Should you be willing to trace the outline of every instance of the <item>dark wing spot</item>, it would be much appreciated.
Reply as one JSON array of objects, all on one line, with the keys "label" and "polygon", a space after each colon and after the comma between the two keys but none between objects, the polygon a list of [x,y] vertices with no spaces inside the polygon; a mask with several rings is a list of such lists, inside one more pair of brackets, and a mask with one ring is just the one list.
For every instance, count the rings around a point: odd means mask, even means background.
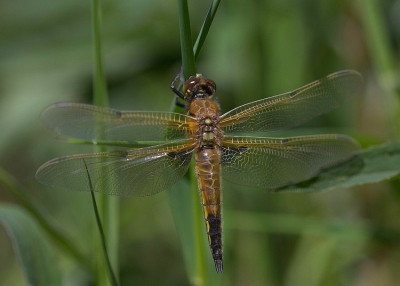
[{"label": "dark wing spot", "polygon": [[120,151],[116,151],[120,153],[118,154],[122,157],[127,157],[129,153],[126,151],[122,150]]},{"label": "dark wing spot", "polygon": [[175,159],[179,158],[191,152],[195,148],[190,148],[192,149],[182,151],[180,152],[171,152],[166,155],[168,156]]},{"label": "dark wing spot", "polygon": [[248,147],[246,146],[240,146],[238,149],[240,153],[243,153],[247,151],[248,149]]},{"label": "dark wing spot", "polygon": [[120,118],[122,117],[122,112],[118,110],[117,109],[114,113],[115,117]]}]

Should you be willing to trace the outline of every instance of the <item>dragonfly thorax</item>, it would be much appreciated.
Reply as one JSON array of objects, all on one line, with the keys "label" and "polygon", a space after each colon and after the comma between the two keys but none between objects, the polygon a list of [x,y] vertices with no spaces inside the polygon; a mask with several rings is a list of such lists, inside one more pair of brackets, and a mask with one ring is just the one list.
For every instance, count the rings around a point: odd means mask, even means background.
[{"label": "dragonfly thorax", "polygon": [[220,145],[223,137],[223,133],[220,127],[220,123],[219,108],[218,104],[214,101],[209,99],[194,99],[190,104],[188,108],[188,114],[196,118],[197,122],[197,125],[193,127],[193,131],[194,139],[197,143],[199,147],[206,146],[216,145]]},{"label": "dragonfly thorax", "polygon": [[198,132],[201,137],[201,142],[203,142],[199,145],[212,145],[216,144],[219,145],[222,138],[222,132],[219,127],[219,117],[215,117],[211,118],[209,117],[205,117],[207,118],[202,118],[200,121],[199,128],[199,132]]}]

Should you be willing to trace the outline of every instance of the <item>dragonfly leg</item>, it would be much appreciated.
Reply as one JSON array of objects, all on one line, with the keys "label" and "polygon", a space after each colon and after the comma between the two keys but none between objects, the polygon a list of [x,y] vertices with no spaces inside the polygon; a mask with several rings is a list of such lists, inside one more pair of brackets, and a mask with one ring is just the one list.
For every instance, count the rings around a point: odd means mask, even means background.
[{"label": "dragonfly leg", "polygon": [[185,108],[187,106],[183,103],[179,102],[179,98],[177,95],[175,98],[175,105],[179,107]]},{"label": "dragonfly leg", "polygon": [[175,83],[179,80],[183,73],[183,69],[181,68],[180,72],[176,75],[171,83],[170,87],[172,91],[176,94],[176,96],[184,100],[185,100],[185,96],[175,87]]}]

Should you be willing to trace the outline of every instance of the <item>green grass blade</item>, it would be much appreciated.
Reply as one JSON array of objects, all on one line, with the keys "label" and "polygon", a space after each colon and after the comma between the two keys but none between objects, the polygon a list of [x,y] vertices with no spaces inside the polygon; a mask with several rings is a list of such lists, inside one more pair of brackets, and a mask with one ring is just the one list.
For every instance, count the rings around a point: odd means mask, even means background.
[{"label": "green grass blade", "polygon": [[106,260],[107,271],[109,275],[110,281],[113,286],[118,286],[118,283],[115,275],[112,269],[111,263],[108,255],[106,239],[101,220],[99,212],[97,206],[94,190],[90,176],[85,160],[84,161],[84,162],[88,178],[89,186],[90,188],[93,207],[95,214],[95,216],[97,227],[99,231],[102,249],[103,251],[105,262]]},{"label": "green grass blade", "polygon": [[17,258],[22,270],[27,285],[44,286],[52,285],[56,286],[61,285],[61,273],[56,262],[54,250],[49,242],[47,237],[34,219],[23,209],[15,205],[7,204],[0,204],[0,221],[5,227],[11,238]]},{"label": "green grass blade", "polygon": [[[197,179],[195,171],[195,162],[196,161],[192,160],[189,177],[190,177],[190,188],[193,195],[191,204],[193,209],[192,210],[194,216],[193,219],[193,223],[195,255],[195,263],[196,269],[195,278],[204,285],[209,285],[208,281],[208,277],[206,269],[206,263],[207,265],[205,254],[207,246],[204,243],[205,232],[204,227],[204,220],[198,193],[198,186]],[[210,254],[208,258],[211,263],[212,259]]]},{"label": "green grass blade", "polygon": [[195,194],[190,191],[190,181],[185,177],[179,181],[174,185],[168,189],[168,195],[169,203],[175,224],[178,233],[181,241],[184,260],[187,271],[189,277],[193,277],[195,272],[195,268],[193,262],[195,258],[193,240],[194,242],[194,233],[192,230],[193,215],[192,208],[191,204],[184,203],[192,201]]},{"label": "green grass blade", "polygon": [[195,43],[194,48],[194,54],[195,60],[197,60],[200,53],[202,47],[205,41],[212,23],[216,13],[219,5],[221,1],[219,0],[214,0],[211,5],[201,29]]},{"label": "green grass blade", "polygon": [[[100,106],[108,106],[108,96],[106,80],[104,70],[102,50],[101,26],[102,22],[101,18],[102,14],[101,0],[92,0],[92,17],[93,37],[94,59],[94,67],[93,88],[94,104]],[[111,262],[116,273],[119,273],[118,260],[119,221],[119,199],[102,195],[98,195],[98,199],[100,212],[102,220],[104,224],[104,231],[108,241],[107,248]],[[99,285],[109,285],[106,278],[107,266],[103,259],[98,259],[97,272],[98,270],[98,281]],[[97,152],[105,151],[105,146],[100,146],[95,148]]]},{"label": "green grass blade", "polygon": [[[209,250],[205,241],[204,222],[201,210],[196,177],[194,169],[194,161],[191,165],[188,175],[182,183],[178,183],[168,191],[168,196],[170,201],[170,205],[177,227],[178,232],[182,245],[188,275],[192,285],[208,285],[207,257],[212,263],[211,255],[206,257],[205,253]],[[183,0],[178,0],[180,36],[181,40],[182,66],[185,80],[190,76],[195,74],[196,70],[190,26],[190,22],[187,1]]]},{"label": "green grass blade", "polygon": [[180,39],[181,45],[182,63],[183,73],[185,80],[196,73],[196,69],[195,60],[193,52],[193,45],[191,33],[189,12],[188,11],[188,5],[186,0],[178,0],[178,11],[179,19]]}]

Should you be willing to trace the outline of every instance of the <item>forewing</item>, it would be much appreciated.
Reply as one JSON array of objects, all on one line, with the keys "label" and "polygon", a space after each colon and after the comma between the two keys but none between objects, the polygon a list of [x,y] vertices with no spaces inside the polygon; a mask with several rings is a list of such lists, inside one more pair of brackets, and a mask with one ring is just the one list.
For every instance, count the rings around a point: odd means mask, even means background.
[{"label": "forewing", "polygon": [[225,134],[231,135],[236,133],[261,132],[265,132],[281,130],[293,127],[302,124],[315,117],[328,112],[336,108],[343,102],[355,95],[362,88],[363,82],[362,76],[358,72],[350,70],[346,70],[331,74],[324,78],[313,82],[305,86],[293,91],[246,104],[236,108],[228,112],[221,116],[221,126]]},{"label": "forewing", "polygon": [[241,137],[226,137],[221,148],[222,176],[225,179],[236,184],[261,188],[272,189],[300,182],[311,178],[316,175],[324,168],[335,165],[348,159],[355,155],[360,148],[357,142],[351,138],[344,135],[317,135],[315,136],[304,136],[281,139],[269,138]]},{"label": "forewing", "polygon": [[175,183],[186,173],[191,159],[191,155],[194,148],[193,143],[188,140],[177,144],[172,143],[148,148],[144,148],[125,151],[106,152],[72,156],[54,159],[46,163],[38,169],[36,176],[37,180],[44,184],[65,189],[80,191],[90,191],[89,176],[94,188],[94,191],[111,195],[134,197],[152,195],[166,189]]},{"label": "forewing", "polygon": [[181,114],[169,112],[127,111],[121,111],[107,108],[97,107],[92,105],[73,103],[57,103],[49,107],[42,113],[41,118],[44,125],[55,132],[70,137],[89,140],[94,140],[121,141],[134,144],[138,141],[161,141],[185,139],[189,130],[189,125],[195,122],[193,118]]}]

